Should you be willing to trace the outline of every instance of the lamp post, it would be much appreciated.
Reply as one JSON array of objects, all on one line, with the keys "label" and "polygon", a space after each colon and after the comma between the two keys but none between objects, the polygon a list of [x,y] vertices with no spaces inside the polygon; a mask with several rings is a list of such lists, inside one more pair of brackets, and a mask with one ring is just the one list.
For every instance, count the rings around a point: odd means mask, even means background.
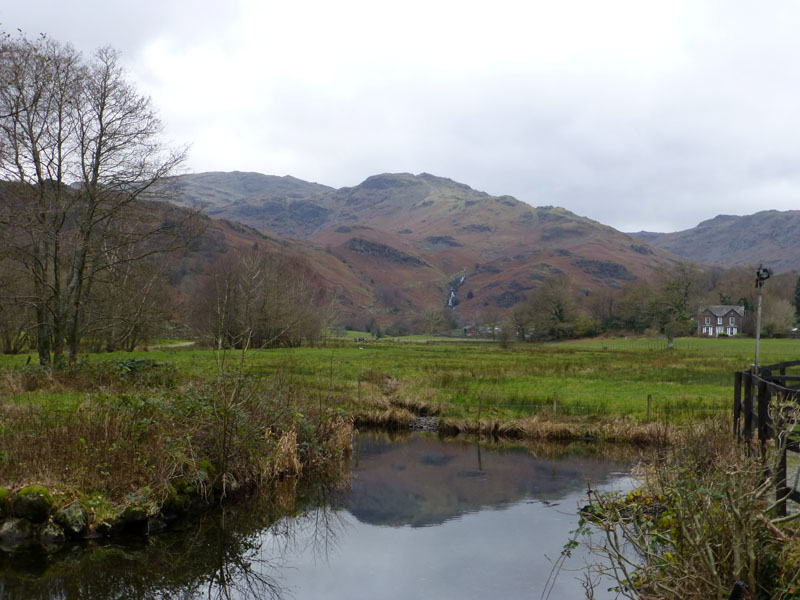
[{"label": "lamp post", "polygon": [[762,303],[763,291],[763,286],[765,282],[771,275],[771,271],[761,264],[756,272],[756,277],[755,286],[758,290],[757,316],[756,329],[756,341],[755,354],[754,375],[758,375],[761,326]]}]

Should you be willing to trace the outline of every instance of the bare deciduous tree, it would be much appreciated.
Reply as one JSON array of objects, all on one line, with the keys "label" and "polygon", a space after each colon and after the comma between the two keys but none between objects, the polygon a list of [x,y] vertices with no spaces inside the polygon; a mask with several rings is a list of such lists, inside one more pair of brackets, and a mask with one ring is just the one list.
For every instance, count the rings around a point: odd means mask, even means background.
[{"label": "bare deciduous tree", "polygon": [[[6,181],[0,200],[0,225],[8,242],[7,255],[24,267],[32,286],[36,338],[40,364],[62,361],[66,349],[74,362],[87,324],[87,308],[100,274],[122,263],[137,261],[176,245],[175,232],[183,223],[156,217],[154,207],[145,202],[156,190],[156,185],[177,168],[185,156],[185,149],[165,149],[160,140],[162,126],[147,98],[140,95],[126,78],[115,50],[102,47],[88,62],[70,46],[42,37],[33,40],[5,35],[0,42],[0,173]],[[156,191],[163,196],[163,186]]]},{"label": "bare deciduous tree", "polygon": [[307,262],[300,257],[274,252],[267,252],[256,247],[244,252],[232,252],[211,268],[205,283],[200,288],[197,301],[192,308],[192,319],[195,330],[214,344],[218,349],[298,345],[303,340],[314,342],[326,328],[332,327],[335,316],[334,296],[313,273]]}]

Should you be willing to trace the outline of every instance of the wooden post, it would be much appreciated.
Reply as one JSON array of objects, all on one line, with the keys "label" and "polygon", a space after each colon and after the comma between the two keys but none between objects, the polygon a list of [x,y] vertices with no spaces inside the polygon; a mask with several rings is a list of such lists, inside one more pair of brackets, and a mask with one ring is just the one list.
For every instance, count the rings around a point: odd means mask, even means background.
[{"label": "wooden post", "polygon": [[766,448],[767,440],[770,435],[770,431],[768,411],[770,396],[769,384],[763,379],[759,378],[757,386],[758,392],[757,402],[758,420],[758,427],[759,443],[762,459],[766,459]]},{"label": "wooden post", "polygon": [[651,421],[651,414],[652,396],[648,393],[647,400],[647,422]]},{"label": "wooden post", "polygon": [[776,474],[776,499],[777,503],[776,510],[778,516],[787,516],[786,498],[790,495],[791,489],[787,487],[787,452],[785,434],[780,434],[778,441],[780,442],[779,447],[780,456]]},{"label": "wooden post", "polygon": [[[769,410],[772,399],[773,393],[777,393],[777,390],[774,388],[771,369],[762,369],[760,377],[766,382],[766,388],[765,393],[766,397],[764,411],[764,428],[765,433],[764,437],[765,441],[775,435],[775,431],[773,425],[770,415]],[[759,421],[759,427],[761,427],[761,423]]]},{"label": "wooden post", "polygon": [[480,431],[480,421],[482,408],[483,396],[483,391],[481,391],[479,397],[479,403],[477,419],[478,424],[479,428],[479,433]]},{"label": "wooden post", "polygon": [[746,442],[752,442],[753,436],[753,377],[751,372],[743,372],[744,399],[744,438]]},{"label": "wooden post", "polygon": [[734,379],[734,411],[733,409],[734,416],[733,431],[734,437],[738,440],[740,439],[741,429],[741,424],[740,422],[742,409],[741,404],[741,396],[742,374],[740,371],[736,371]]},{"label": "wooden post", "polygon": [[554,392],[553,397],[553,409],[554,415],[557,411],[557,392]]}]

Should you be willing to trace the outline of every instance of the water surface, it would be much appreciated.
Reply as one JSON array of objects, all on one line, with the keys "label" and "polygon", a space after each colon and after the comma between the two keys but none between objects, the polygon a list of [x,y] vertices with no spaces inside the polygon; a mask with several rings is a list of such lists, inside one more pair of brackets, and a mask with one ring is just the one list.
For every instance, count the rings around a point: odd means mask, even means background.
[{"label": "water surface", "polygon": [[145,540],[118,540],[100,547],[73,546],[49,555],[39,549],[25,554],[0,554],[0,598],[76,598],[225,598],[430,599],[541,598],[547,588],[550,599],[582,598],[581,569],[589,558],[583,548],[574,553],[551,590],[546,585],[553,566],[577,521],[577,510],[589,482],[597,488],[629,487],[625,463],[577,451],[512,448],[491,450],[474,444],[416,434],[396,442],[385,436],[363,435],[356,439],[349,484],[344,489],[321,485],[300,492],[296,501],[285,499],[277,504],[244,503],[188,521],[171,531]]}]

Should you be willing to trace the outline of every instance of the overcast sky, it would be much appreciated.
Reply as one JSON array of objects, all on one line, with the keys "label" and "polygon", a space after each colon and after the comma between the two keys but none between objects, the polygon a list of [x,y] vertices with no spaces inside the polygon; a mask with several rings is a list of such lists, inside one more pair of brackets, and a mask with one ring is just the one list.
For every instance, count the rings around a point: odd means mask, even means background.
[{"label": "overcast sky", "polygon": [[557,205],[625,231],[677,231],[719,214],[750,214],[763,209],[800,209],[800,3],[793,0],[758,2],[747,0],[593,0],[457,1],[151,0],[10,0],[0,5],[0,30],[44,34],[89,52],[104,44],[120,49],[133,82],[157,105],[171,142],[191,144],[189,172],[241,170],[296,177],[337,187],[355,185],[372,174],[387,172],[431,172],[495,195],[509,194],[535,206]]}]

